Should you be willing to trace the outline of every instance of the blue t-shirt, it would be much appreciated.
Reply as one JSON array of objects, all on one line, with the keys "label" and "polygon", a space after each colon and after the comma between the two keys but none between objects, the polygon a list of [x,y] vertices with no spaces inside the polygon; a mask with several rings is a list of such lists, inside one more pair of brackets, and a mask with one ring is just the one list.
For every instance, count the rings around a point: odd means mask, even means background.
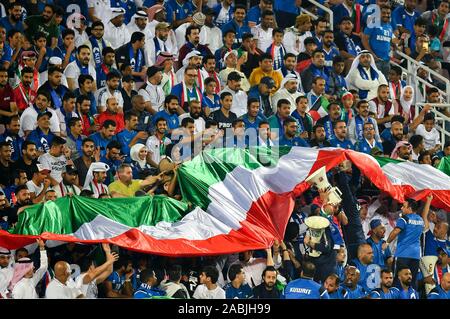
[{"label": "blue t-shirt", "polygon": [[267,119],[264,115],[260,114],[257,115],[254,122],[250,122],[249,117],[248,119],[248,114],[245,114],[240,118],[244,121],[246,130],[247,129],[251,128],[256,129],[258,129],[259,125],[259,123],[263,121],[267,121]]},{"label": "blue t-shirt", "polygon": [[4,43],[4,47],[3,48],[0,52],[0,63],[9,62],[11,62],[11,60],[13,52],[9,45],[6,43]]},{"label": "blue t-shirt", "polygon": [[125,20],[124,23],[127,24],[131,21],[132,16],[136,13],[137,10],[136,5],[134,1],[126,0],[111,0],[111,7],[121,7],[125,9],[125,13],[124,16]]},{"label": "blue t-shirt", "polygon": [[325,58],[325,66],[328,72],[331,73],[333,70],[333,58],[340,55],[340,53],[337,47],[333,45],[331,47],[329,52],[325,51],[325,50],[323,47],[322,50],[323,51]]},{"label": "blue t-shirt", "polygon": [[[190,1],[186,1],[181,5],[175,0],[169,0],[163,5],[166,7],[167,11],[167,17],[169,17],[169,11],[175,13],[175,20],[182,20],[188,17],[193,15],[194,11],[193,5]],[[171,13],[171,17],[172,19],[172,15]]]},{"label": "blue t-shirt", "polygon": [[421,259],[420,238],[424,228],[424,223],[423,218],[414,213],[412,214],[405,215],[398,219],[396,224],[396,228],[402,229],[398,236],[397,248],[395,253],[395,257],[409,258],[416,259]]},{"label": "blue t-shirt", "polygon": [[253,297],[253,292],[249,285],[248,284],[244,284],[242,285],[238,288],[233,287],[230,282],[224,286],[225,293],[226,295],[226,299],[249,299]]},{"label": "blue t-shirt", "polygon": [[106,155],[106,148],[109,143],[114,140],[118,141],[117,140],[117,138],[115,135],[110,139],[105,139],[101,136],[100,132],[97,132],[89,136],[94,142],[94,143],[96,147],[100,147],[100,156],[103,157]]},{"label": "blue t-shirt", "polygon": [[369,44],[375,55],[384,61],[389,61],[390,58],[389,55],[391,48],[390,44],[393,37],[393,30],[391,24],[385,23],[378,27],[366,27],[363,33],[369,36]]},{"label": "blue t-shirt", "polygon": [[335,292],[331,293],[329,293],[329,299],[348,299],[349,296],[347,291],[346,289],[342,287],[338,287],[338,288]]},{"label": "blue t-shirt", "polygon": [[247,22],[253,22],[257,24],[257,25],[260,24],[261,20],[261,10],[258,4],[255,6],[251,7],[248,12],[246,18]]},{"label": "blue t-shirt", "polygon": [[23,141],[23,138],[22,138],[17,135],[13,134],[7,130],[2,134],[0,136],[0,142],[4,142],[5,141],[10,143],[12,147],[11,148],[11,158],[13,161],[17,161],[21,156],[21,149]]},{"label": "blue t-shirt", "polygon": [[296,0],[276,0],[274,1],[274,5],[273,7],[274,11],[281,11],[294,14],[299,14],[299,9],[296,5]]},{"label": "blue t-shirt", "polygon": [[153,116],[152,121],[153,125],[156,126],[156,120],[160,118],[162,118],[166,119],[167,123],[168,130],[172,130],[178,128],[180,125],[179,121],[178,116],[177,114],[170,114],[165,110],[163,110],[158,112]]},{"label": "blue t-shirt", "polygon": [[220,109],[221,105],[220,102],[220,98],[218,94],[214,94],[214,97],[212,101],[208,96],[207,97],[204,93],[203,98],[203,105],[204,107],[208,107],[211,111],[212,112],[216,111],[216,110]]},{"label": "blue t-shirt", "polygon": [[444,249],[444,250],[447,249],[447,241],[438,239],[434,236],[432,231],[428,230],[425,234],[424,256],[438,256],[438,254],[437,249],[440,247]]},{"label": "blue t-shirt", "polygon": [[330,299],[330,298],[326,290],[319,284],[313,280],[309,279],[300,278],[292,281],[286,286],[284,290],[282,295],[282,299]]},{"label": "blue t-shirt", "polygon": [[241,45],[242,41],[243,34],[247,33],[251,33],[251,31],[247,24],[244,22],[242,26],[240,26],[236,23],[234,19],[229,22],[223,25],[222,28],[222,34],[224,34],[229,30],[233,30],[236,32],[235,43],[234,42],[233,48],[237,48]]},{"label": "blue t-shirt", "polygon": [[[371,150],[372,150],[372,146],[370,145],[369,144],[366,139],[362,139],[357,141],[355,149],[356,151],[368,154],[370,154]],[[375,141],[374,147],[376,147],[383,151],[383,147],[382,144],[377,141]]]},{"label": "blue t-shirt", "polygon": [[345,140],[340,140],[336,137],[330,139],[330,144],[334,147],[336,147],[346,149],[354,149],[354,145],[353,144],[350,140],[344,139]]},{"label": "blue t-shirt", "polygon": [[342,287],[347,290],[348,295],[348,299],[361,299],[367,296],[367,293],[363,287],[359,285],[358,284],[354,290],[352,290],[348,287],[344,286]]},{"label": "blue t-shirt", "polygon": [[404,6],[399,6],[393,10],[391,17],[391,23],[393,30],[395,30],[400,26],[402,26],[408,30],[412,33],[414,32],[414,24],[416,20],[421,15],[416,11],[414,11],[412,15],[406,11]]},{"label": "blue t-shirt", "polygon": [[377,288],[371,291],[370,296],[373,299],[400,299],[400,292],[398,288],[396,287],[391,287],[386,294],[381,288]]},{"label": "blue t-shirt", "polygon": [[125,163],[131,163],[130,151],[131,149],[129,145],[132,139],[136,136],[138,132],[136,131],[129,131],[125,129],[123,130],[117,134],[117,139],[118,141],[122,146],[121,150],[123,154],[127,155],[125,158]]},{"label": "blue t-shirt", "polygon": [[13,29],[15,29],[21,32],[21,33],[25,33],[24,32],[23,22],[21,21],[15,23],[17,24],[13,25],[11,24],[8,18],[8,16],[6,16],[0,19],[0,26],[2,26],[5,28],[6,32],[7,33]]},{"label": "blue t-shirt", "polygon": [[135,292],[133,297],[136,299],[145,299],[154,297],[165,296],[165,291],[155,288],[152,287],[144,283],[142,283],[139,288]]},{"label": "blue t-shirt", "polygon": [[302,138],[297,136],[293,137],[295,138],[289,139],[283,134],[280,138],[278,142],[279,146],[294,146],[309,147],[309,144]]},{"label": "blue t-shirt", "polygon": [[121,276],[115,271],[111,274],[110,274],[106,281],[110,281],[112,283],[112,287],[113,291],[118,292],[120,292],[125,282],[125,275]]},{"label": "blue t-shirt", "polygon": [[74,13],[79,13],[83,15],[86,19],[89,19],[87,1],[85,0],[55,0],[54,3],[58,6],[64,9],[63,21],[62,25],[66,25],[66,21],[68,17],[69,16]]},{"label": "blue t-shirt", "polygon": [[382,268],[385,268],[386,262],[387,259],[392,256],[389,246],[383,251],[382,248],[383,243],[387,242],[383,240],[381,240],[377,243],[374,242],[372,238],[369,237],[366,242],[371,245],[373,252],[374,256],[373,259],[373,263],[378,265]]},{"label": "blue t-shirt", "polygon": [[44,152],[48,152],[50,149],[50,145],[52,141],[55,136],[51,131],[46,135],[41,129],[37,128],[35,130],[31,131],[27,138],[27,140],[34,142],[36,146],[37,151]]},{"label": "blue t-shirt", "polygon": [[442,285],[438,285],[428,294],[427,299],[450,299],[450,290],[446,292],[441,286]]},{"label": "blue t-shirt", "polygon": [[357,259],[353,259],[351,263],[353,265],[360,271],[360,279],[358,284],[363,287],[365,291],[370,291],[373,289],[380,287],[380,273],[381,269],[379,265],[376,264],[364,265]]},{"label": "blue t-shirt", "polygon": [[409,287],[407,291],[404,290],[398,287],[397,287],[399,290],[399,298],[397,299],[419,299],[419,295],[417,291],[414,288],[410,287]]}]

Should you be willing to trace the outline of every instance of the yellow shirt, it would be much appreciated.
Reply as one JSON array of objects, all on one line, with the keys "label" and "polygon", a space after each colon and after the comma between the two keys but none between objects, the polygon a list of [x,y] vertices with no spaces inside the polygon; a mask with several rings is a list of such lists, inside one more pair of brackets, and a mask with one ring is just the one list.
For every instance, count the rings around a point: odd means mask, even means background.
[{"label": "yellow shirt", "polygon": [[273,89],[272,90],[271,94],[275,93],[280,87],[281,85],[282,80],[282,76],[280,72],[273,70],[271,72],[267,73],[263,72],[261,68],[259,67],[255,69],[254,69],[250,76],[249,81],[251,86],[258,85],[263,77],[271,77],[275,82],[275,88]]},{"label": "yellow shirt", "polygon": [[134,197],[136,192],[137,191],[141,189],[140,184],[141,186],[142,180],[132,180],[131,184],[128,186],[124,184],[119,180],[117,180],[110,184],[108,188],[109,188],[110,193],[115,192],[119,193],[127,197]]}]

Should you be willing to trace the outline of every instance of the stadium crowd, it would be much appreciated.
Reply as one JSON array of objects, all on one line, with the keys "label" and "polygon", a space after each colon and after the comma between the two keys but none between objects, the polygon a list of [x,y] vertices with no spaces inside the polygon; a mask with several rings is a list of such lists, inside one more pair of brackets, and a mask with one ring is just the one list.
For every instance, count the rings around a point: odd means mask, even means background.
[{"label": "stadium crowd", "polygon": [[[298,146],[318,148],[337,147],[436,167],[442,158],[450,155],[450,141],[441,140],[431,105],[444,101],[441,91],[446,85],[423,67],[416,74],[427,82],[425,97],[415,93],[416,83],[406,83],[400,67],[391,65],[391,61],[404,66],[406,62],[395,52],[401,51],[427,67],[449,78],[450,8],[448,0],[391,2],[383,0],[341,0],[317,1],[334,10],[332,27],[325,12],[306,0],[233,1],[229,0],[4,0],[0,5],[0,224],[3,231],[14,227],[20,213],[27,207],[66,196],[106,198],[163,195],[182,200],[177,183],[177,166],[212,147],[256,147]],[[208,299],[233,298],[412,299],[448,299],[450,295],[450,274],[447,212],[430,207],[431,195],[423,203],[408,199],[403,205],[377,190],[357,169],[341,165],[328,174],[329,181],[341,190],[343,200],[340,206],[327,205],[327,193],[310,190],[298,197],[284,239],[264,251],[248,251],[232,255],[177,259],[133,252],[113,246],[69,244],[48,248],[43,241],[14,251],[0,248],[0,298],[185,298]],[[325,216],[330,222],[320,243],[311,242],[304,220],[311,215]],[[436,256],[432,271],[424,274],[419,262],[423,256]],[[441,108],[441,112],[450,117],[450,108]],[[315,20],[304,9],[319,16]],[[321,252],[318,257],[310,254],[313,250]],[[416,111],[415,103],[424,104]]]}]

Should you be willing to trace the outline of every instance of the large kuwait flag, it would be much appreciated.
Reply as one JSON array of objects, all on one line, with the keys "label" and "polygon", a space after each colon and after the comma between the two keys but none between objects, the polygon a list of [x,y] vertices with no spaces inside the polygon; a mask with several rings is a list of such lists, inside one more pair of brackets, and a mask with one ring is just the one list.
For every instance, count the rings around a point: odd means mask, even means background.
[{"label": "large kuwait flag", "polygon": [[[284,231],[294,205],[294,198],[303,192],[308,186],[304,181],[311,174],[323,166],[329,170],[345,160],[350,160],[379,188],[401,202],[405,195],[431,191],[435,176],[441,178],[441,172],[432,168],[424,176],[429,182],[416,183],[403,173],[395,181],[387,169],[398,164],[400,173],[405,170],[399,163],[379,163],[376,159],[366,154],[340,149],[316,149],[297,147],[255,148],[248,150],[233,148],[207,150],[179,168],[179,179],[184,203],[162,196],[122,199],[88,199],[79,197],[58,199],[57,201],[33,206],[21,213],[16,227],[9,232],[0,231],[0,246],[13,249],[32,243],[36,237],[58,241],[89,243],[109,242],[132,250],[170,256],[191,256],[225,254],[251,249],[263,249],[271,245],[275,239],[283,239]],[[433,203],[449,210],[450,178],[439,182],[446,187],[439,190],[440,197],[435,199]]]}]

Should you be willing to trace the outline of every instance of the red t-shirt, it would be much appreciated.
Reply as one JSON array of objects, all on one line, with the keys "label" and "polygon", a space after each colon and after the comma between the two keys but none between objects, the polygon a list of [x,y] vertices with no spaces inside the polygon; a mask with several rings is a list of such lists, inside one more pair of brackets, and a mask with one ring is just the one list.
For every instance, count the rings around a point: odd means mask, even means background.
[{"label": "red t-shirt", "polygon": [[7,84],[4,88],[0,88],[0,109],[6,111],[11,111],[11,107],[10,103],[16,102],[15,97],[13,90],[9,84]]},{"label": "red t-shirt", "polygon": [[101,128],[106,120],[113,120],[116,124],[116,128],[115,132],[116,134],[122,131],[125,127],[124,121],[124,117],[123,113],[119,113],[113,114],[107,111],[105,111],[98,115],[96,119],[97,124],[99,124]]},{"label": "red t-shirt", "polygon": [[27,89],[23,88],[21,84],[19,84],[15,89],[14,87],[13,91],[16,103],[19,110],[19,111],[23,111],[24,110],[28,107],[33,105],[34,102],[37,95],[36,91],[32,90],[31,87]]}]

